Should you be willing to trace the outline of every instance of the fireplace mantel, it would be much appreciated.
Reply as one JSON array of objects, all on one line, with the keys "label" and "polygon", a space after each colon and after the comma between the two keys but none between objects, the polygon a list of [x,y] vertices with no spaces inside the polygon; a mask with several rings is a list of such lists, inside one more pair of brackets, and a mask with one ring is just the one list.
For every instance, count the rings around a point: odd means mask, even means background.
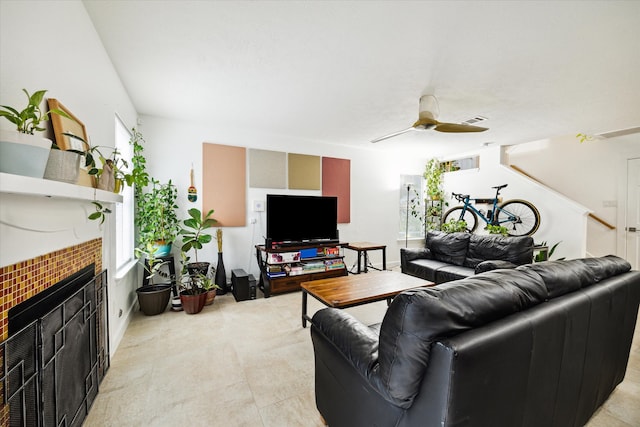
[{"label": "fireplace mantel", "polygon": [[83,200],[116,203],[122,203],[122,196],[115,193],[83,186],[56,181],[16,175],[4,173],[0,173],[0,193],[27,195],[28,196],[41,196],[65,199]]}]

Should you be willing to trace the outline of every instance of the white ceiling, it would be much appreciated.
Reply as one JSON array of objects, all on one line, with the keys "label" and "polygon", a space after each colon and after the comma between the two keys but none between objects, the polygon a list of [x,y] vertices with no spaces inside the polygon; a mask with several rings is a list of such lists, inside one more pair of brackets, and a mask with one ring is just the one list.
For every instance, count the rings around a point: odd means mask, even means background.
[{"label": "white ceiling", "polygon": [[[379,149],[415,150],[426,156],[443,155],[475,149],[485,143],[505,145],[582,132],[589,134],[640,126],[640,1],[528,1],[497,2],[477,1],[154,1],[84,0],[84,4],[139,114],[168,117],[290,136],[295,138]],[[373,145],[369,140],[411,126],[417,118],[419,96],[434,93],[440,102],[440,121],[460,122],[478,115],[487,117],[485,133],[447,134],[436,132],[413,132]]]}]

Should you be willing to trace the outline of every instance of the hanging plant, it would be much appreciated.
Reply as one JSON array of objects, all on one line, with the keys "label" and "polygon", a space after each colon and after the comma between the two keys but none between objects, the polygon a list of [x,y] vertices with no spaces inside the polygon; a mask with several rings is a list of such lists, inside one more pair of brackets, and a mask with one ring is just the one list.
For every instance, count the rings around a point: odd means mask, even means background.
[{"label": "hanging plant", "polygon": [[103,224],[106,218],[106,214],[110,214],[112,211],[108,208],[104,206],[100,203],[96,201],[92,201],[91,203],[93,204],[95,208],[95,212],[91,213],[88,217],[89,220],[99,220],[101,225]]},{"label": "hanging plant", "polygon": [[444,197],[443,181],[444,169],[442,165],[437,158],[432,158],[427,162],[423,176],[425,180],[427,195],[431,200],[438,200]]}]

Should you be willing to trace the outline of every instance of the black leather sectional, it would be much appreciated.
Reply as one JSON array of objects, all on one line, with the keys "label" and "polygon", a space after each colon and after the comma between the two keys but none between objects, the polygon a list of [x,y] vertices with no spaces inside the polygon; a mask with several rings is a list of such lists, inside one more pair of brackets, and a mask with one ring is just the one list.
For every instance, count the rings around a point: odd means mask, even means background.
[{"label": "black leather sectional", "polygon": [[401,248],[401,272],[431,281],[437,284],[468,277],[478,273],[500,268],[511,268],[532,262],[534,242],[532,237],[528,236],[517,237],[492,235],[479,235],[467,233],[446,233],[438,231],[428,231],[424,248]]},{"label": "black leather sectional", "polygon": [[640,272],[632,271],[626,260],[613,256],[565,261],[551,261],[492,271],[431,287],[404,292],[393,300],[381,324],[366,326],[345,311],[329,308],[320,310],[313,316],[311,332],[315,355],[315,391],[317,408],[330,427],[407,426],[493,426],[583,426],[624,377],[640,302]]}]

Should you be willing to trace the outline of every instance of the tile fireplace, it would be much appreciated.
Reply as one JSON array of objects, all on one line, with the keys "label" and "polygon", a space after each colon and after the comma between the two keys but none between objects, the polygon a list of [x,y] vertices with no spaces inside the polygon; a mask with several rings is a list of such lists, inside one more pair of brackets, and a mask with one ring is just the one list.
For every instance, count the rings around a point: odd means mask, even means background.
[{"label": "tile fireplace", "polygon": [[0,298],[0,404],[0,426],[81,425],[98,390],[98,385],[109,366],[107,299],[107,274],[101,269],[102,257],[100,238],[0,269],[1,289]]}]

